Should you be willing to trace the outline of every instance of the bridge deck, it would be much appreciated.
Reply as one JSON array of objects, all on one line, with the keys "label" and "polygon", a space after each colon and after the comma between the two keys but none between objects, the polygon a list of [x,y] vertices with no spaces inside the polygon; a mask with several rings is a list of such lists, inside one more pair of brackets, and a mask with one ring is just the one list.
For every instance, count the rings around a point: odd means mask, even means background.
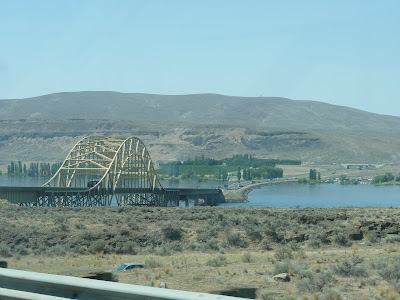
[{"label": "bridge deck", "polygon": [[[40,196],[47,195],[57,196],[67,194],[71,196],[81,194],[103,194],[109,191],[105,188],[89,188],[81,187],[83,188],[57,187],[30,187],[8,186],[0,186],[0,199],[6,199],[11,203],[34,203]],[[210,197],[221,195],[222,193],[221,189],[187,188],[167,188],[163,190],[167,193],[173,193],[178,197],[177,200],[181,200],[196,199],[200,198],[204,199]],[[118,188],[113,191],[113,194],[154,194],[155,190],[148,188]],[[159,192],[162,193],[161,189]]]}]

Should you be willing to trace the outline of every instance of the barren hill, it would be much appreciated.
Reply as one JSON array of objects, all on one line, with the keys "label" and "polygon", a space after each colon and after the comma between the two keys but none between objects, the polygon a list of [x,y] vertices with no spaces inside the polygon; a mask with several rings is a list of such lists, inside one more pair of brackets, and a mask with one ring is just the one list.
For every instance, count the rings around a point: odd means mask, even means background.
[{"label": "barren hill", "polygon": [[400,118],[375,114],[344,107],[309,101],[295,101],[283,98],[255,98],[233,97],[211,94],[171,96],[140,94],[126,94],[111,92],[79,92],[54,94],[28,99],[0,101],[0,168],[4,169],[11,160],[28,162],[33,161],[58,161],[63,160],[73,145],[83,137],[89,135],[132,135],[142,138],[156,161],[162,161],[187,158],[202,154],[211,157],[220,158],[237,154],[248,153],[263,157],[297,159],[307,162],[322,163],[396,163],[400,161]]},{"label": "barren hill", "polygon": [[399,135],[400,117],[387,116],[370,113],[346,107],[332,105],[320,102],[295,100],[273,97],[240,97],[226,96],[215,94],[171,95],[134,94],[111,92],[73,92],[52,94],[33,98],[14,100],[0,100],[0,120],[16,120],[20,119],[33,120],[99,119],[106,120],[123,120],[168,123],[201,124],[268,127],[275,128],[292,128],[334,130],[352,130]]}]

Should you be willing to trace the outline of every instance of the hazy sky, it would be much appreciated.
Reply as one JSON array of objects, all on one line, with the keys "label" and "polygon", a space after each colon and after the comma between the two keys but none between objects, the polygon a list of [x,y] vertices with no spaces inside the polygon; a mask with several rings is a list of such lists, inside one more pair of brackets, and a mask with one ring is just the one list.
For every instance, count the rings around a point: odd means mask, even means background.
[{"label": "hazy sky", "polygon": [[302,100],[314,100],[352,107],[373,112],[400,116],[400,1],[336,0],[257,1],[213,0],[150,1],[52,0],[0,0],[0,99],[29,97],[65,91],[101,90],[166,94],[213,93],[242,96],[279,96]]}]

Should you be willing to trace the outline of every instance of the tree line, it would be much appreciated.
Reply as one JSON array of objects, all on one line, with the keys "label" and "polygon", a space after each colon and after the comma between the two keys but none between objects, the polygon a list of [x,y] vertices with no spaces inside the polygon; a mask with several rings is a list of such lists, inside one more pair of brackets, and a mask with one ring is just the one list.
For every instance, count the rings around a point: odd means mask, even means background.
[{"label": "tree line", "polygon": [[[263,166],[261,167],[256,169],[252,168],[243,169],[243,180],[264,179],[281,178],[283,175],[283,169],[275,167],[269,166]],[[239,168],[238,175],[238,179],[240,182],[240,170]]]},{"label": "tree line", "polygon": [[234,155],[230,158],[226,158],[219,160],[205,157],[205,155],[197,156],[193,159],[188,159],[184,161],[176,161],[163,164],[159,170],[157,170],[158,173],[168,175],[172,177],[180,177],[183,179],[206,179],[206,176],[211,176],[217,180],[224,181],[228,178],[228,173],[236,173],[239,182],[242,178],[245,180],[278,178],[283,176],[283,170],[275,167],[277,164],[290,165],[297,165],[301,164],[301,161],[294,160],[262,159],[256,158],[250,154],[245,154],[241,155]]},{"label": "tree line", "polygon": [[230,158],[225,158],[220,160],[209,158],[207,158],[203,155],[197,156],[193,159],[188,159],[182,162],[178,161],[170,163],[168,164],[183,165],[221,165],[232,166],[249,167],[258,168],[262,166],[274,166],[278,164],[287,165],[300,165],[302,161],[296,160],[291,160],[285,159],[281,160],[277,159],[264,159],[256,158],[250,154],[244,154],[240,155],[234,155]]},{"label": "tree line", "polygon": [[379,175],[375,176],[371,182],[372,184],[376,184],[390,182],[394,181],[399,182],[400,182],[400,176],[396,177],[391,173],[386,173],[383,175]]},{"label": "tree line", "polygon": [[11,161],[7,168],[7,174],[10,176],[25,176],[34,177],[49,176],[53,176],[58,170],[62,164],[61,162],[51,164],[42,162],[38,163],[30,163],[28,166],[20,161],[16,162]]}]

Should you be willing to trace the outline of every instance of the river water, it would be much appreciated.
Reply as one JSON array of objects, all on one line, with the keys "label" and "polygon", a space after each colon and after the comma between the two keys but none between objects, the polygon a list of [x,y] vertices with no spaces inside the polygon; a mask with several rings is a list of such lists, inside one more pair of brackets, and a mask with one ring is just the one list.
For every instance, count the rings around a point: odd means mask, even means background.
[{"label": "river water", "polygon": [[243,203],[222,204],[219,206],[238,206],[261,207],[332,207],[386,207],[391,206],[396,207],[400,207],[400,186],[396,185],[386,186],[362,185],[319,184],[281,183],[283,184],[275,184],[263,187],[250,192],[248,198],[249,202]]},{"label": "river water", "polygon": [[[363,207],[386,207],[391,206],[396,207],[400,207],[400,185],[384,186],[362,185],[319,184],[282,183],[269,185],[253,191],[249,193],[248,198],[249,202],[245,203],[227,203],[219,205],[221,206],[237,206],[260,207]],[[46,182],[49,178],[39,177],[35,178],[27,177],[15,177],[4,175],[0,175],[0,186],[40,186]],[[190,181],[181,181],[173,183],[169,181],[163,181],[162,186],[169,187],[214,188],[219,184],[216,182],[201,183]]]},{"label": "river water", "polygon": [[35,187],[40,186],[47,182],[50,178],[51,177],[31,177],[17,176],[13,176],[1,175],[0,178],[0,186],[18,186]]}]

